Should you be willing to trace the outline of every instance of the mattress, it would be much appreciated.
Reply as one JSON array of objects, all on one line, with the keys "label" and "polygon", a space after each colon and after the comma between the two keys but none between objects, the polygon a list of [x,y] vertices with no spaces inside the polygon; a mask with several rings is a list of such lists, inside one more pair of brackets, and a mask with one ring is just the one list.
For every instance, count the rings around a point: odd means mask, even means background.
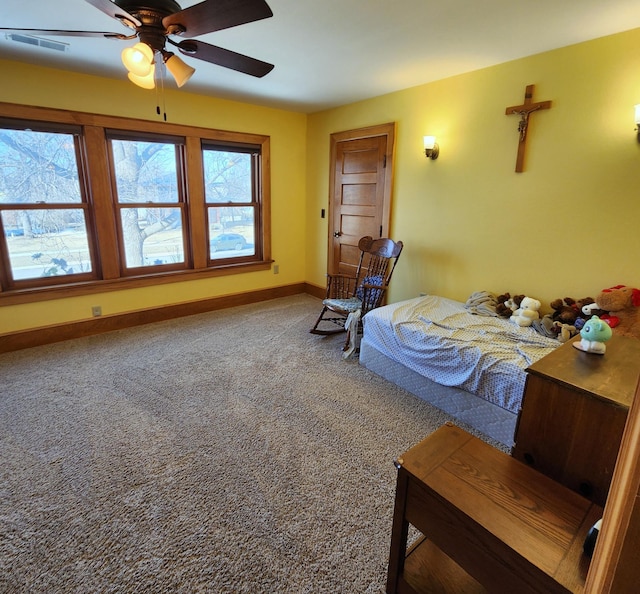
[{"label": "mattress", "polygon": [[361,365],[418,397],[432,404],[453,417],[457,422],[461,422],[495,440],[505,447],[497,446],[509,453],[514,443],[514,438],[518,415],[480,398],[460,388],[442,386],[390,359],[381,353],[367,341],[366,336],[361,342],[359,361]]},{"label": "mattress", "polygon": [[387,358],[440,385],[459,388],[513,413],[519,412],[526,376],[526,369],[533,363],[551,352],[560,345],[559,341],[542,335],[531,327],[520,327],[507,319],[471,313],[464,303],[438,296],[429,295],[373,309],[363,319],[365,340]]}]

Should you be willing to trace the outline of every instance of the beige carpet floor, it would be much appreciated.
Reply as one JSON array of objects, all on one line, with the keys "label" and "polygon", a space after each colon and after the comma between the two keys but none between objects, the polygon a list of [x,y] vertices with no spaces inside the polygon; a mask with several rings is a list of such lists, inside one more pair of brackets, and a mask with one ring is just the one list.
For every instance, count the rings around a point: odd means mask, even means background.
[{"label": "beige carpet floor", "polygon": [[395,486],[394,458],[450,419],[447,415],[340,355],[343,336],[324,338],[307,333],[319,311],[319,300],[303,295],[0,355],[0,593],[379,593],[384,592]]}]

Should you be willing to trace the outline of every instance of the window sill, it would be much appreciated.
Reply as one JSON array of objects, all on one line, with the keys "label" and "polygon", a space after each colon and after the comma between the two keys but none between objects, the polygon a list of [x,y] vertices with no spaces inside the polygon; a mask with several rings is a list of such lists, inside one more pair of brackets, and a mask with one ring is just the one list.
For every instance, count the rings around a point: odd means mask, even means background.
[{"label": "window sill", "polygon": [[0,307],[4,306],[36,302],[115,291],[189,281],[239,274],[269,270],[273,261],[269,261],[234,264],[201,270],[195,270],[149,274],[138,277],[126,277],[110,280],[93,281],[42,288],[14,289],[0,293]]}]

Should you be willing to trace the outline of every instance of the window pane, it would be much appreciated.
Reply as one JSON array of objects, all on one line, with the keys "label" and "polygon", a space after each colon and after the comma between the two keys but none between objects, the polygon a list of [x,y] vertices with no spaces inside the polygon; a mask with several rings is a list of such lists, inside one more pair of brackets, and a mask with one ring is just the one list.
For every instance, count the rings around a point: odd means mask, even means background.
[{"label": "window pane", "polygon": [[111,140],[112,145],[118,198],[118,203],[175,203],[179,201],[177,181],[176,145],[170,143],[146,142],[131,140]]},{"label": "window pane", "polygon": [[78,209],[58,209],[56,210],[14,210],[1,212],[2,220],[13,280],[30,279],[41,277],[69,275],[92,272],[84,210]]},{"label": "window pane", "polygon": [[40,203],[81,203],[81,198],[74,139],[72,134],[1,129],[0,137],[0,204]]},{"label": "window pane", "polygon": [[210,247],[210,258],[214,259],[251,256],[255,254],[254,225],[254,207],[208,207]]},{"label": "window pane", "polygon": [[204,149],[203,154],[206,202],[211,203],[249,203],[253,202],[252,187],[252,155],[247,153]]},{"label": "window pane", "polygon": [[127,268],[146,266],[181,263],[185,262],[183,232],[181,210],[177,208],[124,208],[120,211],[126,262]]}]

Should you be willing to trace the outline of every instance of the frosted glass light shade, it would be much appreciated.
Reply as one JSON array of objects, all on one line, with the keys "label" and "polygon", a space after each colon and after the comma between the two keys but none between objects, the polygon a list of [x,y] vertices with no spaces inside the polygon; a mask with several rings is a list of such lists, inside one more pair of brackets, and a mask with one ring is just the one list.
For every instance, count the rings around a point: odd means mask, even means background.
[{"label": "frosted glass light shade", "polygon": [[640,125],[640,104],[636,104],[634,107],[635,112],[635,116],[634,120],[636,124]]},{"label": "frosted glass light shade", "polygon": [[129,72],[137,76],[143,77],[147,76],[152,69],[153,63],[153,51],[150,46],[145,43],[139,42],[133,46],[122,50],[121,57],[123,63]]},{"label": "frosted glass light shade", "polygon": [[424,136],[423,138],[424,144],[424,148],[427,149],[432,149],[435,147],[436,141],[436,137],[434,136]]},{"label": "frosted glass light shade", "polygon": [[146,76],[139,76],[131,72],[128,73],[128,77],[130,81],[139,86],[145,89],[155,89],[155,67],[152,63],[150,71]]},{"label": "frosted glass light shade", "polygon": [[175,80],[178,87],[181,87],[188,81],[195,71],[195,69],[190,66],[174,54],[171,54],[165,62],[167,69],[172,75]]}]

